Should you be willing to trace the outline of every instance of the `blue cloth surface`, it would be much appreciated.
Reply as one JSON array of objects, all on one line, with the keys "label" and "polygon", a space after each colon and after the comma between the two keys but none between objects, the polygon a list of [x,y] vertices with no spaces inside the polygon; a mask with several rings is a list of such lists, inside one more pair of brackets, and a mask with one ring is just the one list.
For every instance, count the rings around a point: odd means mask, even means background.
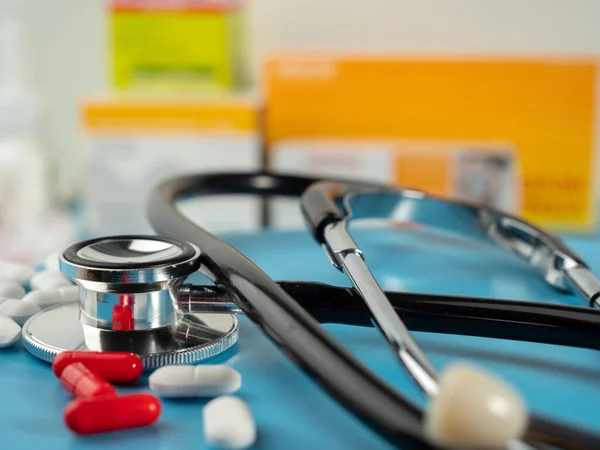
[{"label": "blue cloth surface", "polygon": [[[243,386],[239,394],[251,405],[259,430],[259,439],[255,448],[263,450],[328,449],[387,449],[392,448],[343,409],[297,368],[247,319],[241,317],[241,339],[235,348],[209,361],[231,365],[243,375]],[[200,449],[209,447],[204,443],[201,413],[205,400],[163,401],[163,414],[158,423],[152,427],[84,437],[75,436],[63,426],[62,412],[69,399],[47,364],[32,357],[19,345],[0,352],[0,449],[87,450],[125,448],[130,450]],[[546,285],[537,274],[511,255],[449,235],[422,230],[385,229],[377,231],[360,229],[355,234],[377,279],[385,289],[483,296],[573,304],[581,304],[579,297],[558,293]],[[549,416],[600,431],[597,415],[600,398],[600,353],[591,350],[477,338],[417,333],[416,338],[438,368],[460,359],[475,362],[505,377],[525,395],[532,409]],[[323,252],[304,231],[230,236],[227,240],[246,254],[274,279],[315,280],[338,285],[348,285],[346,278],[331,266]],[[327,330],[379,376],[422,405],[424,399],[395,359],[379,333],[375,329],[330,325]],[[600,241],[581,237],[567,240],[600,274]],[[145,377],[134,386],[118,387],[121,393],[147,390],[147,381]]]}]

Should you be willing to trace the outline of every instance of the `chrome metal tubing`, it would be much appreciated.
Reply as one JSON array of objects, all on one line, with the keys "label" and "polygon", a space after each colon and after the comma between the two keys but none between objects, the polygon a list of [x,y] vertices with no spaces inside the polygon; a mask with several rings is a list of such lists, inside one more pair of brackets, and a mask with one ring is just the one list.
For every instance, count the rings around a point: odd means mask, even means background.
[{"label": "chrome metal tubing", "polygon": [[347,275],[365,302],[373,317],[374,322],[386,338],[403,365],[426,394],[430,397],[435,396],[438,390],[437,374],[433,366],[414,340],[405,325],[397,314],[365,263],[362,254],[348,232],[343,221],[328,225],[324,230],[326,242],[332,259]]},{"label": "chrome metal tubing", "polygon": [[[311,185],[302,196],[304,215],[317,241],[323,244],[323,230],[327,224],[343,221],[345,227],[355,220],[366,219],[381,219],[416,223],[423,226],[447,231],[472,240],[492,245],[516,255],[538,271],[547,283],[559,290],[581,295],[591,305],[600,304],[600,281],[589,269],[585,262],[557,236],[534,225],[523,219],[501,211],[493,207],[433,196],[419,190],[329,181],[323,181]],[[329,253],[330,260],[336,259]]]},{"label": "chrome metal tubing", "polygon": [[217,313],[240,314],[242,313],[241,309],[235,304],[227,294],[221,292],[216,288],[213,289],[205,286],[197,286],[189,284],[183,284],[179,290],[177,300],[177,307],[180,312],[185,313]]},{"label": "chrome metal tubing", "polygon": [[174,297],[181,280],[176,280],[166,284],[166,289],[146,292],[122,294],[110,292],[98,292],[80,286],[80,323],[101,329],[110,330],[125,330],[118,327],[119,317],[125,307],[131,316],[132,325],[127,330],[142,330],[169,326],[177,321],[177,312]]},{"label": "chrome metal tubing", "polygon": [[[370,271],[358,246],[349,234],[346,221],[342,220],[326,225],[323,232],[325,240],[323,245],[330,260],[334,266],[342,270],[350,279],[365,302],[373,317],[373,321],[383,334],[401,362],[410,375],[429,398],[435,397],[439,391],[438,375],[432,364],[413,338],[406,326],[396,313],[388,299]],[[534,450],[540,447],[520,440],[511,440],[504,445],[504,450]]]},{"label": "chrome metal tubing", "polygon": [[598,279],[587,267],[577,264],[572,267],[566,267],[564,270],[566,278],[574,290],[578,291],[581,295],[590,300],[590,306],[595,307],[600,306],[600,282]]}]

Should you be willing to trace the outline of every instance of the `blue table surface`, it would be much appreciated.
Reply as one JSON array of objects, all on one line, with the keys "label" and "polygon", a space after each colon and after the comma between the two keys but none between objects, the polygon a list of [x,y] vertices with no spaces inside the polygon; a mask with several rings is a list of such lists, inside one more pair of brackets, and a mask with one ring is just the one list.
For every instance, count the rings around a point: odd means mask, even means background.
[{"label": "blue table surface", "polygon": [[[263,450],[326,449],[387,449],[391,446],[364,426],[329,397],[288,359],[248,319],[240,318],[240,342],[232,349],[208,362],[228,364],[243,375],[243,386],[238,394],[251,405],[259,430],[259,439],[255,448]],[[197,449],[208,448],[203,439],[201,412],[205,400],[163,401],[163,415],[155,426],[85,437],[74,436],[62,423],[62,412],[69,399],[47,364],[32,357],[19,345],[0,352],[0,449],[19,449],[78,450],[126,448],[130,450]],[[520,261],[499,251],[445,234],[422,230],[385,229],[377,231],[360,230],[355,234],[377,279],[385,289],[484,296],[580,305],[578,297],[561,294],[544,284],[540,277]],[[475,362],[506,378],[524,394],[532,409],[549,416],[600,431],[597,406],[600,402],[600,355],[592,350],[479,338],[417,333],[416,338],[438,368],[460,359]],[[323,252],[304,231],[279,231],[245,236],[234,235],[226,239],[247,255],[275,279],[314,280],[339,285],[348,285],[346,278],[330,266]],[[379,333],[373,329],[328,324],[327,330],[379,376],[419,404],[423,403],[422,396],[392,355]],[[580,237],[566,239],[589,263],[600,274],[600,240]],[[136,385],[118,388],[121,393],[148,390],[145,376]]]}]

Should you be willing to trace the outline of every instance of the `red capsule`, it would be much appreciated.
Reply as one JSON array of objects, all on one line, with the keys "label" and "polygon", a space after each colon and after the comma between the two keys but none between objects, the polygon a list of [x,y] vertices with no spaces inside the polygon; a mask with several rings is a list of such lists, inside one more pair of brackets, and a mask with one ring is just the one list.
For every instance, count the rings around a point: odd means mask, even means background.
[{"label": "red capsule", "polygon": [[60,377],[64,369],[70,364],[77,362],[83,363],[87,368],[107,381],[111,383],[128,383],[137,380],[141,375],[143,371],[143,367],[141,359],[136,354],[123,352],[105,352],[83,351],[64,351],[55,357],[52,366],[54,374],[58,377]]},{"label": "red capsule", "polygon": [[145,393],[113,397],[95,397],[83,399],[77,399],[70,402],[64,410],[64,420],[68,428],[79,434],[92,434],[150,425],[156,421],[160,415],[161,409],[160,401],[153,395]]},{"label": "red capsule", "polygon": [[82,398],[102,396],[116,396],[117,393],[114,387],[101,377],[87,368],[83,363],[71,363],[61,372],[60,381],[64,388],[76,398]]}]

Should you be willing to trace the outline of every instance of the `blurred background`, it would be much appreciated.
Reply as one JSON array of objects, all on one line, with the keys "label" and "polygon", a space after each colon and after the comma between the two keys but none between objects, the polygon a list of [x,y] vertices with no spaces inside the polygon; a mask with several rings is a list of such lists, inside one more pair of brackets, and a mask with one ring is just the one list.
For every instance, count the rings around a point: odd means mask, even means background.
[{"label": "blurred background", "polygon": [[[82,236],[150,231],[144,217],[144,199],[155,180],[181,172],[271,169],[287,172],[350,176],[420,188],[436,194],[454,196],[498,206],[558,231],[592,235],[596,228],[597,59],[600,54],[600,3],[595,0],[504,0],[372,0],[366,3],[337,0],[110,0],[0,0],[0,257],[32,262]],[[215,232],[256,230],[261,221],[261,206],[255,199],[230,198],[182,205],[186,213]],[[302,226],[296,204],[276,199],[269,207],[272,222],[281,228]]]}]

